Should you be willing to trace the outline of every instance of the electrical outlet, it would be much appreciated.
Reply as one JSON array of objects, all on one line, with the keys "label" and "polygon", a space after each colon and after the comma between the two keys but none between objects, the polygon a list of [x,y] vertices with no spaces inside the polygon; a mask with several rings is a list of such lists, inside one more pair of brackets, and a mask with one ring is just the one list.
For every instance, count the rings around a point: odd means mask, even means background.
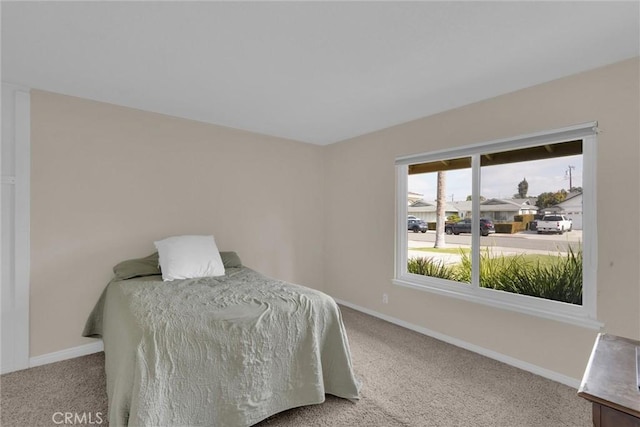
[{"label": "electrical outlet", "polygon": [[382,300],[383,304],[387,304],[388,302],[388,294],[384,293],[382,296]]}]

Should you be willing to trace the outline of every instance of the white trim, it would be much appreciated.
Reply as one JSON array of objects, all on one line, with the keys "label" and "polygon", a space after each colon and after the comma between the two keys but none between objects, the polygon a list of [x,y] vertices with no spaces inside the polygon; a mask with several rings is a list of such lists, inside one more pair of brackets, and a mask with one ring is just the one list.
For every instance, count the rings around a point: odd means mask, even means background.
[{"label": "white trim", "polygon": [[33,357],[29,359],[29,367],[35,367],[66,360],[83,356],[103,351],[104,349],[102,340],[101,339],[94,342],[71,348]]},{"label": "white trim", "polygon": [[[475,196],[472,201],[472,262],[471,283],[461,286],[457,283],[431,277],[412,274],[407,271],[407,233],[403,217],[397,217],[395,252],[395,275],[392,281],[394,285],[404,286],[482,304],[598,330],[605,325],[597,319],[597,259],[596,182],[595,178],[597,143],[597,123],[595,121],[559,129],[451,149],[396,158],[397,184],[396,200],[398,213],[406,211],[406,184],[409,165],[424,162],[431,162],[464,157],[472,157],[472,192]],[[547,143],[559,143],[582,139],[584,166],[583,186],[587,189],[583,197],[584,206],[583,233],[583,300],[581,305],[573,304],[482,288],[479,285],[480,246],[479,227],[480,210],[478,196],[481,188],[480,155],[543,145]]]},{"label": "white trim", "polygon": [[408,213],[407,197],[408,191],[408,166],[404,165],[400,165],[396,167],[396,186],[397,190],[396,199],[396,231],[395,262],[395,277],[399,277],[406,268],[408,260],[408,252],[400,248],[407,248],[408,243],[407,230],[407,223],[406,221]]},{"label": "white trim", "polygon": [[525,295],[513,294],[482,287],[474,288],[470,285],[434,278],[416,276],[405,281],[404,276],[391,280],[394,285],[430,292],[492,307],[570,324],[586,328],[600,331],[605,324],[584,315],[582,307],[557,301],[542,299]]},{"label": "white trim", "polygon": [[[576,389],[580,386],[580,380],[538,366],[467,342],[393,317],[360,306],[334,297],[337,303],[400,326],[479,354],[501,362],[524,370]],[[103,340],[98,340],[94,342],[75,347],[30,358],[29,367],[35,367],[96,353],[104,351]]]},{"label": "white trim", "polygon": [[[2,182],[13,186],[13,200],[9,209],[13,208],[12,234],[13,242],[9,243],[11,260],[8,264],[13,276],[8,283],[2,283],[3,293],[9,290],[9,304],[3,304],[3,308],[2,321],[7,323],[10,333],[2,336],[2,346],[8,346],[9,352],[3,348],[0,372],[4,373],[27,368],[29,364],[29,306],[30,284],[30,153],[30,96],[29,89],[18,85],[2,82],[3,102],[2,108],[6,108],[9,113],[11,123],[2,124],[12,131],[8,141],[2,141],[13,146],[13,158],[9,160],[14,167],[14,176],[2,176]],[[6,254],[2,254],[3,262],[8,259]],[[3,245],[7,243],[3,235]],[[3,113],[3,119],[8,118]]]},{"label": "white trim", "polygon": [[15,93],[15,176],[16,180],[15,187],[15,302],[18,315],[15,333],[15,357],[18,362],[26,363],[29,357],[29,331],[30,261],[30,174],[31,153],[30,142],[30,93],[18,89]]},{"label": "white trim", "polygon": [[588,230],[583,235],[583,305],[587,313],[590,313],[595,319],[597,316],[597,259],[598,254],[597,211],[597,177],[596,179],[597,161],[596,157],[597,151],[597,141],[596,134],[583,138],[583,188],[589,189],[585,193],[583,190],[583,213],[582,224],[583,230]]},{"label": "white trim", "polygon": [[[472,240],[471,263],[471,284],[480,284],[480,214],[480,201],[479,197],[472,197],[472,203],[471,234]],[[476,153],[471,156],[472,164],[472,195],[481,195],[481,166],[480,155]]]},{"label": "white trim", "polygon": [[353,309],[381,319],[405,328],[473,352],[540,376],[550,380],[555,381],[573,388],[577,390],[580,385],[580,379],[573,378],[551,370],[485,348],[417,325],[356,305],[340,299],[334,298],[337,303]]}]

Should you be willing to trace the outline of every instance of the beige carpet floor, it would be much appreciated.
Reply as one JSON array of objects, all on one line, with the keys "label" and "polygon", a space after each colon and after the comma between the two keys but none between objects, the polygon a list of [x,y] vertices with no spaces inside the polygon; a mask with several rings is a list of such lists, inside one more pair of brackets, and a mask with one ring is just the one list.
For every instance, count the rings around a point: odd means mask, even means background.
[{"label": "beige carpet floor", "polygon": [[[359,312],[343,307],[343,316],[350,342],[356,375],[363,381],[362,398],[357,404],[327,395],[326,403],[288,410],[262,422],[257,426],[373,426],[388,427],[399,426],[434,427],[439,426],[482,427],[486,426],[525,427],[591,426],[590,404],[577,396],[574,389],[411,331]],[[85,424],[106,426],[107,400],[105,390],[104,353],[87,356],[0,376],[1,426],[56,426],[52,418],[56,412],[86,413]],[[99,424],[97,413],[105,420]],[[58,414],[55,422],[63,419]]]}]

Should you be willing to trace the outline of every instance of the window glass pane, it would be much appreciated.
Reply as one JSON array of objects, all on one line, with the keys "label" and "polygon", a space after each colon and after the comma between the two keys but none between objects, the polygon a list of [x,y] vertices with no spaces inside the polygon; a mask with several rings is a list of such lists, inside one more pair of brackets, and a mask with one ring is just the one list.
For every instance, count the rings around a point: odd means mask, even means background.
[{"label": "window glass pane", "polygon": [[[590,246],[596,237],[594,178],[597,128],[594,122],[561,129],[441,151],[396,157],[398,200],[397,212],[403,212],[398,218],[396,241],[396,272],[394,283],[506,309],[589,327],[600,327],[601,323],[596,320],[596,253]],[[444,248],[435,248],[438,189],[438,174],[446,178],[442,217],[449,217],[444,226],[447,231]],[[408,213],[407,224],[426,220],[427,230],[404,228],[404,217]],[[410,260],[421,260],[412,265]]]},{"label": "window glass pane", "polygon": [[493,289],[582,305],[582,183],[583,161],[581,140],[566,143],[535,147],[536,149],[516,150],[482,156],[480,206],[481,222],[481,232],[487,236],[480,239],[480,286]]},{"label": "window glass pane", "polygon": [[[409,273],[424,275],[469,284],[471,280],[471,235],[465,226],[472,210],[471,192],[472,186],[471,157],[410,165],[408,181],[408,237],[407,241],[408,261],[407,269]],[[438,200],[440,195],[440,212]]]}]

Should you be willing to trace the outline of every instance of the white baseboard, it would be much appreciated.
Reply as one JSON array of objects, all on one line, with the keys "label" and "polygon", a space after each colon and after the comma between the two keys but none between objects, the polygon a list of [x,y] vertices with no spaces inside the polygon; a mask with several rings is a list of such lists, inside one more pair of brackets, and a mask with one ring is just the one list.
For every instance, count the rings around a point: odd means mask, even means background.
[{"label": "white baseboard", "polygon": [[476,345],[420,326],[415,325],[405,321],[335,298],[334,299],[337,303],[353,309],[370,315],[439,340],[456,346],[482,355],[501,362],[566,385],[575,389],[579,389],[580,380],[547,369]]},{"label": "white baseboard", "polygon": [[102,340],[97,340],[97,341],[79,346],[30,358],[29,363],[29,367],[34,367],[48,364],[74,358],[91,354],[103,351],[103,344]]},{"label": "white baseboard", "polygon": [[[340,299],[334,298],[337,303],[353,309],[370,315],[400,326],[482,355],[501,362],[577,389],[580,384],[580,380],[541,367],[467,342],[390,316],[348,302]],[[29,367],[39,366],[103,351],[103,343],[101,339],[95,342],[67,349],[30,358]]]}]

